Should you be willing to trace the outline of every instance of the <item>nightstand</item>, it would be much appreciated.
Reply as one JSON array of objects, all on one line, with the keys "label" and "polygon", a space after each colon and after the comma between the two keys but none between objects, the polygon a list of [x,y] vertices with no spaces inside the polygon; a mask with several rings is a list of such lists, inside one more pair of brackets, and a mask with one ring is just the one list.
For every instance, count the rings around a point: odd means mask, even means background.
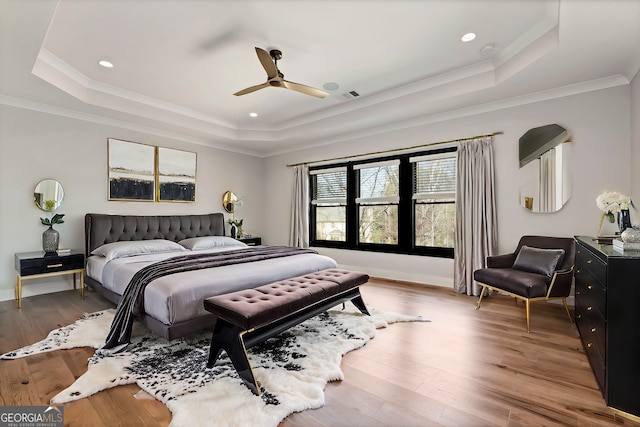
[{"label": "nightstand", "polygon": [[15,291],[15,296],[18,303],[18,308],[21,308],[22,288],[22,282],[29,279],[41,278],[69,274],[73,274],[74,286],[76,290],[76,273],[80,274],[80,288],[81,296],[84,297],[84,252],[76,250],[72,250],[68,252],[59,253],[46,253],[42,251],[18,253],[15,254],[15,267],[17,274],[17,283]]},{"label": "nightstand", "polygon": [[245,237],[239,238],[236,239],[250,246],[262,245],[261,244],[261,237],[253,236],[249,237]]}]

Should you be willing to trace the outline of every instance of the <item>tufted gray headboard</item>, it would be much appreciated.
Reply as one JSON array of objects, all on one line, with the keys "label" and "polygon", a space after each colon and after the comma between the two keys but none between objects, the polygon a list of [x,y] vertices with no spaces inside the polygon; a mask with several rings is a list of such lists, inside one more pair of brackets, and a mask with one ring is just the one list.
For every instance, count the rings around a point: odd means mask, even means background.
[{"label": "tufted gray headboard", "polygon": [[87,256],[95,249],[104,244],[119,241],[130,241],[160,239],[179,241],[186,238],[214,235],[224,236],[225,230],[223,213],[217,213],[198,215],[141,216],[135,215],[114,215],[87,213],[85,217],[85,252]]}]

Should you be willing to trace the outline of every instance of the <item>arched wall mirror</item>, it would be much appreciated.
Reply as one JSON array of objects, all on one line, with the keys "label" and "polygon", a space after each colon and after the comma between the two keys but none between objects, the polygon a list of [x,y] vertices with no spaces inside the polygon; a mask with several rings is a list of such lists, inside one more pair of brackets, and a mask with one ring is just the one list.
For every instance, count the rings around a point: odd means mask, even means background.
[{"label": "arched wall mirror", "polygon": [[557,123],[528,130],[519,140],[519,152],[521,187],[519,196],[521,206],[533,212],[555,212],[561,209],[569,199],[571,194],[570,163],[572,147],[568,142],[572,141],[569,132]]},{"label": "arched wall mirror", "polygon": [[39,182],[34,189],[34,202],[38,208],[44,211],[52,212],[59,208],[62,203],[64,196],[64,191],[62,186],[58,181],[51,179],[46,179]]},{"label": "arched wall mirror", "polygon": [[222,200],[223,207],[227,213],[234,213],[235,209],[235,205],[238,200],[237,196],[231,191],[227,190],[223,195]]}]

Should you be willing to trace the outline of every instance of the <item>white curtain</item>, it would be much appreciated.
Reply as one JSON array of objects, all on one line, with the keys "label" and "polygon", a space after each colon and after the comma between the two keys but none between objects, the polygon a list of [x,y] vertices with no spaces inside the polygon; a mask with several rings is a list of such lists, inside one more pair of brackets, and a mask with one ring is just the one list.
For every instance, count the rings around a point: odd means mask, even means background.
[{"label": "white curtain", "polygon": [[555,148],[543,153],[540,157],[539,192],[539,208],[541,212],[555,212],[556,210],[557,189],[556,158],[556,151]]},{"label": "white curtain", "polygon": [[309,248],[309,177],[308,172],[309,170],[307,165],[298,165],[293,167],[294,180],[291,209],[291,227],[290,232],[289,245],[302,248]]},{"label": "white curtain", "polygon": [[479,295],[479,287],[473,279],[473,272],[477,269],[486,267],[486,257],[495,254],[497,242],[497,234],[494,183],[494,168],[492,146],[493,137],[485,137],[459,142],[458,147],[456,202],[456,220],[454,270],[454,290],[459,293],[465,293],[469,295]]}]

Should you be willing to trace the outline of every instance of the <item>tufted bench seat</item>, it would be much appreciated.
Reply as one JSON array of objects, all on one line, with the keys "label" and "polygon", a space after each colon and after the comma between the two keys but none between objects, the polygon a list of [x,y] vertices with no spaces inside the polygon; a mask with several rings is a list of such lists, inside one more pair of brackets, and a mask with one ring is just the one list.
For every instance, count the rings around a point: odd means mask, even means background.
[{"label": "tufted bench seat", "polygon": [[350,300],[364,314],[369,314],[359,291],[359,285],[366,283],[369,278],[368,274],[338,269],[329,269],[280,281],[254,288],[211,297],[204,300],[205,309],[215,315],[217,319],[212,338],[207,366],[211,368],[224,349],[227,353],[239,375],[252,392],[259,395],[259,389],[246,354],[246,349],[279,333],[342,302]]}]

